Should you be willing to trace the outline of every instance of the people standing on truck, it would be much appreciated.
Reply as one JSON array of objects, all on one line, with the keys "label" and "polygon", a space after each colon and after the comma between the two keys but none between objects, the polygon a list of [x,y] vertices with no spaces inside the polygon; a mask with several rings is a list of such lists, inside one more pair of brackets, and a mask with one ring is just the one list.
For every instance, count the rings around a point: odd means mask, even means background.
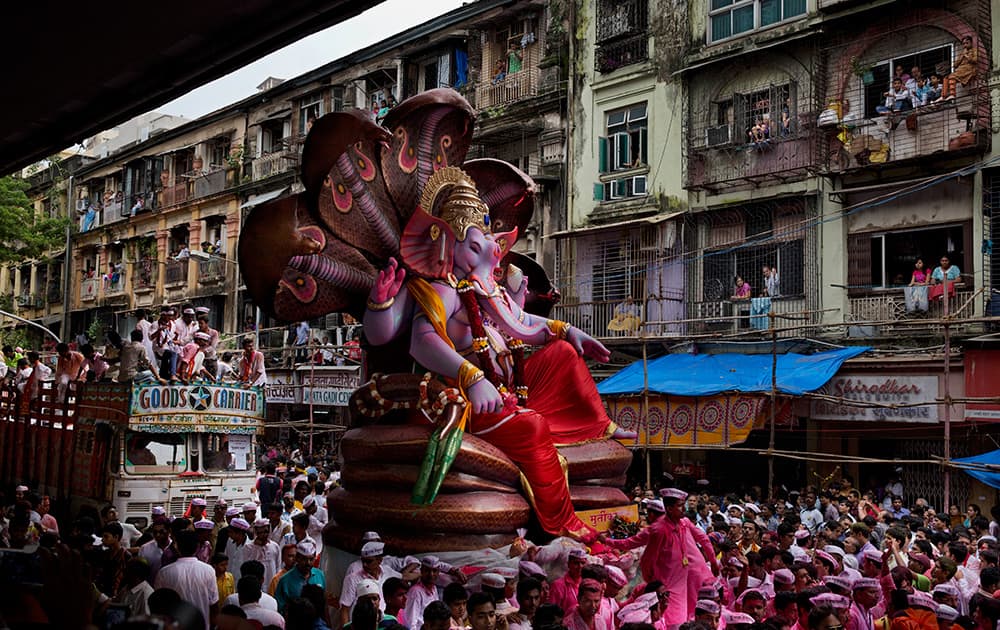
[{"label": "people standing on truck", "polygon": [[[82,353],[71,350],[65,342],[56,345],[58,360],[54,377],[56,381],[58,400],[64,401],[70,381],[79,381],[82,377],[82,369],[86,359]],[[37,370],[38,361],[32,361],[33,368]]]},{"label": "people standing on truck", "polygon": [[81,354],[86,358],[81,368],[79,380],[87,382],[94,382],[103,380],[108,370],[109,366],[108,362],[103,358],[102,354],[97,352],[92,344],[88,343],[81,347]]},{"label": "people standing on truck", "polygon": [[27,388],[30,400],[38,400],[41,389],[41,382],[51,380],[52,376],[52,370],[41,361],[39,353],[34,351],[29,351],[26,356],[29,365],[31,369],[30,378],[30,384]]},{"label": "people standing on truck", "polygon": [[194,309],[190,307],[185,307],[182,312],[181,319],[173,321],[177,330],[178,338],[178,344],[182,346],[191,342],[195,333],[200,329],[195,318],[195,313]]},{"label": "people standing on truck", "polygon": [[165,308],[161,310],[160,317],[151,336],[154,352],[159,362],[159,376],[165,380],[172,380],[176,378],[176,373],[178,357],[177,352],[178,348],[177,343],[178,339],[177,330],[173,323],[173,309]]},{"label": "people standing on truck", "polygon": [[214,375],[204,368],[204,349],[209,342],[209,337],[206,333],[196,332],[192,341],[184,346],[181,351],[179,368],[178,372],[183,382],[190,382],[200,379],[214,380]]},{"label": "people standing on truck", "polygon": [[208,343],[202,349],[204,356],[203,366],[213,380],[218,378],[218,357],[217,352],[220,335],[219,331],[214,329],[209,325],[207,313],[198,315],[197,320],[199,328],[199,332],[208,335]]},{"label": "people standing on truck", "polygon": [[[27,358],[19,358],[16,364],[13,382],[18,391],[23,395],[32,376],[32,369]],[[24,400],[27,401],[28,397],[24,395]]]},{"label": "people standing on truck", "polygon": [[137,340],[133,334],[129,337],[134,341],[139,341],[146,352],[147,359],[150,365],[157,363],[157,357],[154,351],[152,337],[157,325],[149,319],[149,312],[145,309],[138,309],[136,312],[137,322],[133,332],[139,332],[142,336]]},{"label": "people standing on truck", "polygon": [[142,338],[144,333],[137,329],[130,332],[130,341],[123,346],[120,355],[118,382],[145,382],[153,380],[160,380],[153,365],[148,358],[147,351]]},{"label": "people standing on truck", "polygon": [[243,352],[240,358],[238,369],[239,381],[252,386],[262,386],[266,384],[267,380],[264,362],[264,354],[254,349],[255,339],[253,335],[248,335],[243,338],[242,344]]}]

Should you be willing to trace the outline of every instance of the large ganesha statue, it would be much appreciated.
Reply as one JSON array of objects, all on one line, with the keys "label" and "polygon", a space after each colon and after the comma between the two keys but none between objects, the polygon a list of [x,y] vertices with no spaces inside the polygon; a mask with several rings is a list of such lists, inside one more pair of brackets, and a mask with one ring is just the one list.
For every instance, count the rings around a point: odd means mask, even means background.
[{"label": "large ganesha statue", "polygon": [[294,322],[341,310],[362,318],[370,379],[351,399],[353,428],[342,438],[342,486],[331,498],[334,523],[324,534],[328,543],[354,551],[364,530],[378,529],[391,550],[406,552],[497,546],[511,542],[517,529],[531,525],[548,533],[591,542],[597,534],[577,517],[575,510],[626,504],[620,489],[632,455],[612,439],[617,429],[607,416],[583,357],[607,362],[610,351],[582,330],[546,317],[553,292],[540,267],[510,251],[532,216],[535,186],[529,177],[508,163],[490,159],[464,160],[472,137],[474,112],[457,92],[441,88],[412,97],[391,110],[380,127],[362,111],[328,114],[315,122],[306,140],[302,160],[303,193],[254,208],[242,229],[239,256],[247,287],[256,304],[280,319]]}]

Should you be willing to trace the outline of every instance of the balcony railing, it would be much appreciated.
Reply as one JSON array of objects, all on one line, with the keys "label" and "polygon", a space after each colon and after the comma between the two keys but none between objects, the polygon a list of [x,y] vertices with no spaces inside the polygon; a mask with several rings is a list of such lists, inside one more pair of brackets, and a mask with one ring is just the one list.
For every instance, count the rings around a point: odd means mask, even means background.
[{"label": "balcony railing", "polygon": [[937,154],[967,150],[985,151],[988,146],[991,132],[982,125],[989,120],[989,102],[977,93],[969,93],[947,103],[933,104],[890,115],[852,121],[825,127],[832,149],[828,153],[827,168],[831,171],[841,171],[887,164]]},{"label": "balcony railing", "polygon": [[26,293],[18,296],[17,303],[20,308],[29,309],[42,307],[43,303],[40,297],[34,294]]},{"label": "balcony railing", "polygon": [[679,335],[684,332],[684,323],[672,323],[683,318],[684,312],[682,296],[678,295],[670,298],[650,298],[644,301],[625,301],[621,300],[575,303],[559,303],[554,310],[553,317],[565,321],[598,338],[635,338],[640,336],[640,328],[644,336],[666,336]]},{"label": "balcony railing", "polygon": [[[852,324],[849,330],[850,336],[863,337],[886,335],[908,330],[912,331],[921,327],[914,324],[913,320],[940,318],[943,314],[943,303],[940,299],[926,303],[927,311],[918,307],[908,312],[904,290],[901,286],[897,289],[890,289],[870,295],[849,298],[850,313],[846,320],[847,324]],[[974,290],[962,285],[957,285],[955,293],[949,300],[949,315],[958,318],[974,316]],[[928,323],[927,328],[934,330],[940,329],[941,325]],[[911,323],[901,324],[904,320]]]},{"label": "balcony railing", "polygon": [[170,260],[166,262],[165,277],[165,285],[186,284],[188,279],[189,260]]},{"label": "balcony railing", "polygon": [[491,80],[481,82],[477,87],[476,104],[480,109],[513,103],[538,94],[540,73],[537,67],[527,67],[518,72],[506,75],[503,79],[497,81]]},{"label": "balcony railing", "polygon": [[144,259],[135,264],[132,273],[132,288],[133,292],[144,292],[149,291],[155,288],[156,278],[156,263],[149,259]]},{"label": "balcony railing", "polygon": [[198,260],[198,280],[199,284],[216,284],[224,281],[226,259],[213,256],[208,260]]},{"label": "balcony railing", "polygon": [[805,297],[779,297],[777,298],[754,298],[746,300],[730,300],[699,302],[693,302],[688,305],[688,317],[692,320],[691,331],[698,333],[716,333],[723,334],[750,333],[754,331],[767,332],[772,324],[770,314],[794,316],[794,318],[775,318],[774,327],[780,330],[778,336],[795,336],[803,333],[791,329],[798,325],[818,324],[819,314],[807,310]]},{"label": "balcony railing", "polygon": [[119,273],[114,280],[107,278],[103,278],[105,296],[109,297],[123,294],[125,290],[125,277],[123,273]]},{"label": "balcony railing", "polygon": [[97,298],[100,286],[100,280],[97,278],[86,278],[81,281],[80,296],[80,301],[92,301]]},{"label": "balcony railing", "polygon": [[254,181],[261,180],[293,170],[297,167],[298,162],[296,158],[290,156],[283,152],[264,155],[252,161],[251,173]]},{"label": "balcony railing", "polygon": [[595,68],[598,72],[607,73],[632,64],[640,63],[648,59],[649,51],[649,37],[647,31],[626,37],[598,44],[595,50]]},{"label": "balcony railing", "polygon": [[162,191],[162,206],[169,206],[182,203],[188,200],[191,195],[191,184],[187,181],[182,181],[171,186],[165,187]]}]

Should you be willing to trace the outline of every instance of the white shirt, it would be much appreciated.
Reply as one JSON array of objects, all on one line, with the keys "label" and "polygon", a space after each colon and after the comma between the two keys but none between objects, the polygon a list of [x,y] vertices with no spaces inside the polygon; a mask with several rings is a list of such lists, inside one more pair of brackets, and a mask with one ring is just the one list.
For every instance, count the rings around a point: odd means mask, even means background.
[{"label": "white shirt", "polygon": [[261,606],[259,602],[253,602],[241,606],[242,610],[246,613],[248,619],[258,621],[264,626],[274,625],[282,629],[285,629],[285,620],[278,612],[269,610]]},{"label": "white shirt", "polygon": [[156,589],[169,588],[177,592],[183,600],[188,601],[201,611],[204,618],[204,630],[209,630],[209,618],[210,608],[219,601],[219,595],[215,571],[212,566],[201,561],[194,557],[183,557],[161,569],[155,582]]},{"label": "white shirt", "polygon": [[281,519],[277,527],[272,527],[272,530],[269,535],[269,539],[276,543],[279,547],[283,545],[283,539],[286,534],[290,534],[292,532],[290,524]]},{"label": "white shirt", "polygon": [[150,583],[154,583],[157,575],[161,567],[162,562],[163,548],[160,548],[155,540],[151,540],[139,547],[138,555],[148,563],[150,568]]},{"label": "white shirt", "polygon": [[[361,580],[368,579],[375,580],[378,584],[380,593],[384,582],[391,577],[401,578],[401,574],[387,567],[383,559],[380,577],[377,579],[365,573],[363,569],[355,571],[348,571],[344,578],[340,600],[341,606],[348,606],[353,612],[353,606],[356,599],[356,591],[357,585]],[[379,597],[380,610],[384,613],[385,607],[385,603],[384,598]]]},{"label": "white shirt", "polygon": [[246,557],[247,551],[247,547],[252,544],[251,540],[248,538],[244,544],[240,545],[232,540],[227,541],[225,552],[228,557],[228,564],[229,572],[233,574],[234,578],[234,583],[239,581],[241,576],[240,567],[244,561],[251,558]]},{"label": "white shirt", "polygon": [[149,615],[148,601],[148,597],[155,591],[147,581],[143,581],[130,589],[123,589],[115,599],[119,603],[129,606],[130,611],[130,615]]},{"label": "white shirt", "polygon": [[250,542],[243,548],[242,562],[254,560],[261,562],[263,564],[265,573],[263,584],[268,585],[281,566],[281,549],[273,540],[268,540],[265,545],[259,545],[254,542]]},{"label": "white shirt", "polygon": [[427,605],[434,601],[440,600],[436,586],[432,585],[429,589],[420,582],[416,582],[408,591],[406,597],[405,616],[410,630],[420,630],[423,624],[423,612]]},{"label": "white shirt", "polygon": [[[276,612],[278,611],[277,603],[275,598],[266,592],[262,592],[261,597],[258,603],[264,609]],[[230,605],[240,606],[238,598],[238,594],[235,593],[228,596],[226,600],[223,602],[223,606]]]}]

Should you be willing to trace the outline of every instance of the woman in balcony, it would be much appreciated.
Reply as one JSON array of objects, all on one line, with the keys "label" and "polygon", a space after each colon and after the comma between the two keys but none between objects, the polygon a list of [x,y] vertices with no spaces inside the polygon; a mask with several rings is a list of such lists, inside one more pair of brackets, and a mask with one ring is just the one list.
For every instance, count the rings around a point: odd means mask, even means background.
[{"label": "woman in balcony", "polygon": [[516,42],[510,42],[509,49],[507,55],[507,74],[514,74],[521,71],[523,62],[523,54]]},{"label": "woman in balcony", "polygon": [[918,258],[915,263],[910,282],[908,286],[904,288],[905,308],[908,313],[919,311],[926,314],[928,308],[928,289],[929,275],[926,271],[922,259]]},{"label": "woman in balcony", "polygon": [[732,300],[749,300],[751,296],[751,287],[749,283],[745,282],[741,276],[737,275],[735,278],[735,289],[734,293],[731,297]]},{"label": "woman in balcony", "polygon": [[951,264],[948,256],[942,256],[940,260],[940,264],[932,273],[930,279],[931,286],[928,293],[928,300],[934,300],[941,299],[944,294],[944,288],[943,284],[947,279],[948,287],[948,297],[954,297],[955,293],[955,282],[959,281],[961,273],[959,268]]},{"label": "woman in balcony", "polygon": [[956,62],[954,71],[944,78],[943,92],[941,97],[934,102],[954,100],[958,82],[967,87],[976,76],[978,63],[978,55],[971,36],[967,35],[961,39],[963,50]]}]

